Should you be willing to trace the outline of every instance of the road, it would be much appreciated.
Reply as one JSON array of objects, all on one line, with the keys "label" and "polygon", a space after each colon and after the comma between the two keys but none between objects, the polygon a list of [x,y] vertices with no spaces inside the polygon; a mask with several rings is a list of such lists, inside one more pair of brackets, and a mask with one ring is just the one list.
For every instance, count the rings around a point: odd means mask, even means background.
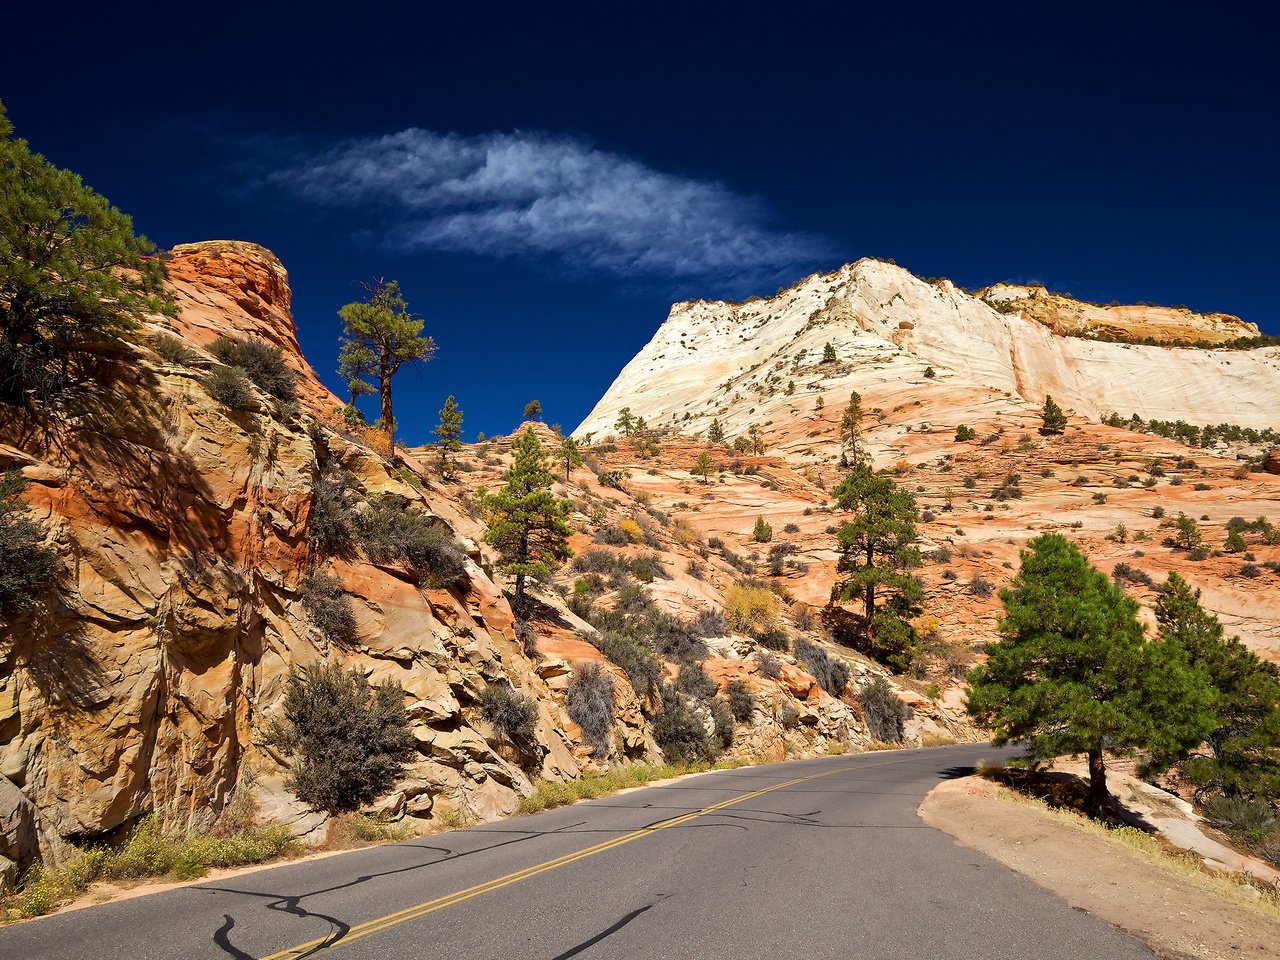
[{"label": "road", "polygon": [[0,959],[170,960],[174,958],[389,960],[441,957],[450,960],[659,958],[712,960],[854,958],[1101,960],[1153,957],[1145,947],[919,821],[916,807],[929,788],[998,750],[969,745],[821,758],[711,773],[531,816],[267,870],[35,920],[0,930]]}]

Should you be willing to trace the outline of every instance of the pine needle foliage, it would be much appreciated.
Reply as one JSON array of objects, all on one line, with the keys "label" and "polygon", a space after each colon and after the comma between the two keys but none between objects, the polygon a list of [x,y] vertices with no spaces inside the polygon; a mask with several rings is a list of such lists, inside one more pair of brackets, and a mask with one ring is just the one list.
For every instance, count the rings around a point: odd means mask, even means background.
[{"label": "pine needle foliage", "polygon": [[550,491],[555,479],[536,434],[530,428],[513,444],[514,462],[504,476],[504,486],[495,492],[481,490],[477,499],[481,509],[488,515],[488,527],[484,539],[499,551],[499,568],[515,576],[515,595],[517,602],[524,601],[527,577],[544,578],[552,572],[554,566],[573,555],[567,541],[572,531],[566,519],[572,508],[571,503],[556,496]]},{"label": "pine needle foliage", "polygon": [[11,469],[0,476],[0,625],[25,608],[56,580],[61,567],[57,551],[44,545],[45,527],[31,515],[31,507],[19,498],[28,483],[18,470]]},{"label": "pine needle foliage", "polygon": [[1203,740],[1213,727],[1212,691],[1203,673],[1190,665],[1178,645],[1148,641],[1137,616],[1138,605],[1060,534],[1045,534],[1030,541],[1012,585],[1000,593],[1005,612],[998,625],[1001,640],[988,649],[988,661],[969,672],[968,713],[994,733],[993,743],[1024,742],[1032,759],[1046,759],[1066,754],[1086,754],[1089,760],[1091,813],[1100,814],[1108,799],[1104,753],[1127,755],[1144,750],[1154,763],[1178,755]]},{"label": "pine needle foliage", "polygon": [[85,185],[75,173],[57,168],[15,136],[4,107],[0,103],[0,403],[46,402],[58,397],[83,379],[86,361],[96,351],[121,341],[145,314],[175,315],[172,299],[163,287],[164,267],[147,238],[134,233],[131,219]]}]

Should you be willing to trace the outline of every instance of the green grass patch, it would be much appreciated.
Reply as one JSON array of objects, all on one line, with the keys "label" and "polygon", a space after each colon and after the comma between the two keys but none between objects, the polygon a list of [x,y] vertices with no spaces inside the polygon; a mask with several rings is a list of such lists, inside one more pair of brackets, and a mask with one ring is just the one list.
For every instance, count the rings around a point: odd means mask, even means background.
[{"label": "green grass patch", "polygon": [[40,916],[79,897],[96,881],[123,881],[156,878],[187,880],[199,878],[210,869],[250,865],[297,853],[299,847],[286,826],[252,827],[223,836],[207,835],[165,836],[152,816],[139,821],[126,840],[118,848],[90,847],[81,850],[62,866],[51,868],[38,864],[28,871],[17,890],[0,900],[3,915],[11,920]]}]

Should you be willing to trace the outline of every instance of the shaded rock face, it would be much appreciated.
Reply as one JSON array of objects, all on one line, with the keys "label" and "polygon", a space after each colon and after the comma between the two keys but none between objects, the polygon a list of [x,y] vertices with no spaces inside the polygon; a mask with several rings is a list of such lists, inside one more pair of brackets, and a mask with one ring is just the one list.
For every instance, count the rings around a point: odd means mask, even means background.
[{"label": "shaded rock face", "polygon": [[[401,683],[419,750],[402,783],[385,802],[394,811],[425,818],[447,810],[478,820],[511,811],[532,776],[571,777],[579,768],[562,714],[516,641],[509,605],[472,556],[462,588],[422,591],[405,572],[357,561],[332,563],[351,596],[360,634],[351,649],[334,649],[307,624],[298,588],[309,562],[306,537],[320,444],[370,494],[396,492],[415,509],[452,526],[460,522],[456,509],[424,483],[420,489],[370,451],[335,431],[284,416],[264,394],[249,411],[227,411],[212,400],[202,384],[214,362],[204,354],[187,364],[167,363],[150,349],[148,332],[172,331],[199,349],[221,334],[257,337],[279,345],[298,374],[303,410],[325,415],[337,404],[296,350],[285,271],[270,253],[248,244],[215,243],[180,246],[169,260],[179,320],[156,320],[59,419],[32,423],[0,410],[0,469],[16,465],[31,480],[26,498],[49,526],[67,567],[60,587],[0,633],[0,854],[15,863],[31,855],[8,811],[29,809],[10,795],[17,789],[34,814],[44,855],[56,858],[62,842],[90,839],[153,812],[170,828],[206,829],[237,790],[247,792],[263,811],[307,833],[321,822],[285,792],[282,761],[261,747],[261,730],[279,704],[292,668],[326,656],[360,668],[375,682]],[[533,694],[541,706],[535,746],[521,767],[502,752],[473,704],[481,689],[496,680]]]},{"label": "shaded rock face", "polygon": [[1274,474],[1280,474],[1280,449],[1269,451],[1263,463],[1264,470],[1269,473]]}]

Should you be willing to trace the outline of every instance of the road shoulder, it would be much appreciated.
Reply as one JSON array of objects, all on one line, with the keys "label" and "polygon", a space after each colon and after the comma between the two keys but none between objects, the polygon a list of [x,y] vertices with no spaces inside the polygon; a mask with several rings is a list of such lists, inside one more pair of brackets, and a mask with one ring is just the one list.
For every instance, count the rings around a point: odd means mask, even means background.
[{"label": "road shoulder", "polygon": [[942,783],[927,795],[918,810],[925,823],[951,835],[959,844],[976,849],[1063,898],[1075,908],[1101,918],[1145,942],[1161,956],[1175,958],[1242,958],[1270,960],[1280,939],[1280,919],[1231,892],[1230,882],[1150,861],[1145,854],[1036,804],[1014,800],[1001,787],[979,777],[966,777]]}]

